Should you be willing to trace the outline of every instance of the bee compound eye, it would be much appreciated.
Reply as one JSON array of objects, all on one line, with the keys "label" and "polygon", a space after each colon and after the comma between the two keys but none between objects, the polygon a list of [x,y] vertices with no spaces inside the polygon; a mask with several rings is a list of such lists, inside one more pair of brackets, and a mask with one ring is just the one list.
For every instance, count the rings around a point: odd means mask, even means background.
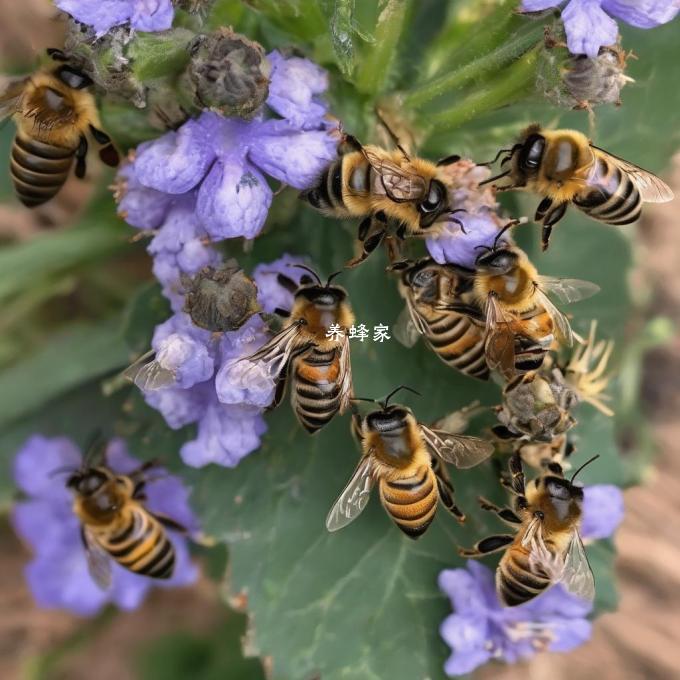
[{"label": "bee compound eye", "polygon": [[431,213],[440,210],[444,199],[444,190],[441,184],[436,181],[431,181],[429,191],[425,200],[418,206],[422,213]]}]

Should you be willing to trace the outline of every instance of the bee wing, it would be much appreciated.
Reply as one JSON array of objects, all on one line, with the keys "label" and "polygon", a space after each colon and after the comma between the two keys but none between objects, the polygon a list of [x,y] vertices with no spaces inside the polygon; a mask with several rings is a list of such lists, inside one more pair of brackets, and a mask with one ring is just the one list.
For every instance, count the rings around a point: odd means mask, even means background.
[{"label": "bee wing", "polygon": [[332,507],[326,519],[326,527],[329,532],[333,532],[343,528],[357,518],[367,505],[374,482],[371,473],[371,458],[365,455],[359,463],[348,483]]},{"label": "bee wing", "polygon": [[565,315],[551,302],[545,293],[538,287],[535,292],[540,303],[553,320],[559,334],[568,346],[572,346],[574,339],[573,332],[569,322]]},{"label": "bee wing", "polygon": [[514,344],[515,338],[510,322],[498,301],[494,296],[489,296],[487,306],[486,325],[485,352],[489,369],[497,369],[505,376],[513,376],[515,371],[515,351]]},{"label": "bee wing", "polygon": [[9,117],[21,109],[21,98],[28,78],[21,79],[8,79],[0,84],[1,93],[0,94],[0,120]]},{"label": "bee wing", "polygon": [[285,327],[276,334],[255,353],[241,360],[244,361],[256,362],[261,361],[266,365],[269,372],[272,377],[278,377],[288,364],[292,353],[299,347],[300,336],[303,323],[299,322],[295,322],[289,326]]},{"label": "bee wing", "polygon": [[488,441],[475,437],[456,434],[443,430],[434,429],[419,422],[422,435],[431,453],[445,461],[453,464],[459,468],[464,469],[473,467],[488,458],[494,452],[494,446]]},{"label": "bee wing", "polygon": [[341,382],[339,399],[340,401],[340,413],[343,413],[350,405],[350,401],[352,397],[352,375],[350,355],[350,345],[348,336],[344,335],[342,339],[342,343],[340,351],[340,370]]},{"label": "bee wing", "polygon": [[656,175],[628,161],[598,147],[590,145],[595,149],[623,172],[629,176],[639,191],[643,201],[654,203],[663,203],[673,200],[674,194],[668,185]]},{"label": "bee wing", "polygon": [[547,293],[553,293],[562,303],[570,303],[579,301],[591,297],[600,291],[600,287],[594,283],[578,279],[565,279],[542,276],[539,278],[540,288]]},{"label": "bee wing", "polygon": [[432,424],[431,429],[436,430],[443,430],[455,434],[462,434],[467,428],[471,418],[482,412],[489,410],[489,407],[481,406],[479,400],[475,400],[466,406],[447,415],[439,419]]},{"label": "bee wing", "polygon": [[417,342],[422,332],[420,331],[416,322],[414,317],[415,311],[412,306],[408,301],[399,316],[393,329],[396,339],[407,348],[413,347]]},{"label": "bee wing", "polygon": [[81,536],[85,549],[88,571],[95,582],[101,589],[105,590],[109,588],[111,584],[111,559],[107,552],[98,544],[87,528],[83,527],[81,530]]},{"label": "bee wing", "polygon": [[393,201],[398,202],[416,201],[422,198],[427,190],[425,180],[419,175],[402,168],[387,157],[376,153],[369,148],[364,147],[362,151],[367,161],[380,177],[387,196]]},{"label": "bee wing", "polygon": [[144,361],[155,354],[155,350],[151,350],[141,356],[122,373],[123,377],[133,382],[137,387],[143,391],[151,391],[168,387],[174,385],[176,377],[174,372],[161,366],[159,362],[155,359],[144,364]]},{"label": "bee wing", "polygon": [[594,577],[581,539],[579,533],[575,530],[565,556],[562,575],[560,581],[567,590],[574,595],[588,602],[592,602],[595,595]]}]

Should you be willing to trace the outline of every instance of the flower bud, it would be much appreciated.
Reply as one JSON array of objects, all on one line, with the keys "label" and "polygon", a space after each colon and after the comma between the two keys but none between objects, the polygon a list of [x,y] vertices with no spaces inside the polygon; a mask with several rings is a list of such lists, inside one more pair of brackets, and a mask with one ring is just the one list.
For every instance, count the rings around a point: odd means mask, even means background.
[{"label": "flower bud", "polygon": [[224,115],[245,118],[251,117],[264,103],[268,97],[269,76],[271,68],[260,45],[251,41],[227,28],[223,28],[210,34],[197,36],[190,48],[192,56],[183,78],[189,89],[193,94],[194,104],[200,108],[218,111]]},{"label": "flower bud", "polygon": [[235,260],[231,259],[219,268],[205,267],[193,278],[185,276],[181,279],[186,291],[184,311],[188,313],[196,326],[214,332],[236,331],[252,316],[262,309],[257,301],[257,288],[253,281],[246,275]]}]

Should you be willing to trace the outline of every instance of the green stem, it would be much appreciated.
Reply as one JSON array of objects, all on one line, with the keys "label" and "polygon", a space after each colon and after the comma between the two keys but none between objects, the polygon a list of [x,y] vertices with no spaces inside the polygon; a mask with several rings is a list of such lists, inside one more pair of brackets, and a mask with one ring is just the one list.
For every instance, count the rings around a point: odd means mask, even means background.
[{"label": "green stem", "polygon": [[440,132],[454,128],[481,114],[491,111],[516,102],[531,93],[535,86],[537,60],[542,47],[538,46],[518,60],[487,85],[459,100],[452,107],[427,116],[427,120],[430,126],[430,132]]},{"label": "green stem", "polygon": [[481,79],[486,75],[496,72],[525,53],[538,43],[543,31],[542,26],[532,25],[530,29],[504,44],[493,52],[471,62],[462,67],[435,78],[415,89],[401,95],[399,100],[402,105],[410,109],[419,109],[432,100],[461,87],[473,80]]},{"label": "green stem", "polygon": [[410,0],[382,0],[379,7],[379,14],[374,34],[375,40],[370,50],[362,60],[362,68],[357,74],[355,85],[357,89],[364,94],[375,94],[382,91],[388,78],[398,42],[402,32],[410,4]]}]

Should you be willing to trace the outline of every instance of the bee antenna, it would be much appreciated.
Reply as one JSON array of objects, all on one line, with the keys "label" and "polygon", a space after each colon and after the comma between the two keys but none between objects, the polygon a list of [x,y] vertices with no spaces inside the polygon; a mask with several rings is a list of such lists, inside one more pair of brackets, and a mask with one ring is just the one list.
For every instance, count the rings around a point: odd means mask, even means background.
[{"label": "bee antenna", "polygon": [[375,399],[371,398],[353,397],[349,400],[352,402],[359,401],[374,403],[377,403]]},{"label": "bee antenna", "polygon": [[57,468],[56,468],[49,473],[49,478],[53,478],[61,474],[67,473],[72,474],[78,472],[80,468],[73,466],[62,466]]},{"label": "bee antenna", "polygon": [[98,459],[105,460],[105,452],[106,442],[101,428],[97,428],[89,437],[84,448],[84,452],[83,461],[80,469],[85,469],[89,467],[94,460]]},{"label": "bee antenna", "polygon": [[377,402],[382,405],[385,410],[389,402],[392,397],[398,392],[403,389],[410,391],[418,396],[422,396],[422,394],[414,389],[406,385],[400,385],[385,397],[383,401]]},{"label": "bee antenna", "polygon": [[339,275],[343,273],[344,270],[340,270],[331,274],[328,278],[326,283],[326,287],[328,287],[333,279]]},{"label": "bee antenna", "polygon": [[321,279],[315,271],[305,265],[301,264],[288,264],[289,267],[292,267],[302,269],[308,272],[314,276],[319,285],[322,285]]},{"label": "bee antenna", "polygon": [[570,480],[570,484],[573,484],[574,480],[579,473],[587,466],[593,462],[600,457],[600,454],[597,454],[582,465],[575,471]]}]

